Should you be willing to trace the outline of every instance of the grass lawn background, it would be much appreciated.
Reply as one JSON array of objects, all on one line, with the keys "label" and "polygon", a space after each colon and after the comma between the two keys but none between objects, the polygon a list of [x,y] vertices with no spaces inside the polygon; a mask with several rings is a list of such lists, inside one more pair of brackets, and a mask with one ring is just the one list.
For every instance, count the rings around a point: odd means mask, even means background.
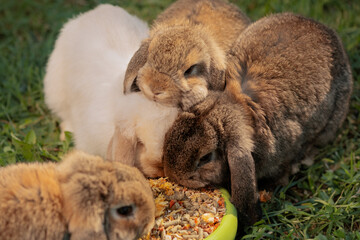
[{"label": "grass lawn background", "polygon": [[[290,11],[315,19],[335,29],[342,39],[349,56],[354,76],[354,88],[349,114],[335,141],[321,151],[315,164],[308,168],[302,168],[300,173],[292,177],[290,184],[275,191],[271,201],[263,205],[264,218],[249,230],[245,239],[360,239],[360,118],[360,2],[353,0],[300,0],[296,1],[282,0],[267,1],[263,0],[231,1],[236,4],[254,21],[270,13]],[[71,135],[67,135],[66,141],[59,141],[59,124],[44,104],[43,85],[42,81],[48,56],[52,50],[60,28],[70,18],[81,12],[91,9],[101,3],[111,3],[122,7],[150,23],[164,9],[173,1],[169,0],[120,0],[116,1],[76,0],[0,0],[0,166],[21,162],[44,161],[58,161],[72,146]]]}]

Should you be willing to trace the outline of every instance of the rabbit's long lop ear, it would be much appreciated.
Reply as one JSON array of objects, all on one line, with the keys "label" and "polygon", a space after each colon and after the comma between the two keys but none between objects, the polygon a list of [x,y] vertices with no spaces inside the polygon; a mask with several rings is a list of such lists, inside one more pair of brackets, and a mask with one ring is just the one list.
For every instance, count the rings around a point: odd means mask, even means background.
[{"label": "rabbit's long lop ear", "polygon": [[71,239],[98,239],[106,239],[103,228],[104,216],[104,200],[102,199],[109,197],[109,189],[111,185],[111,182],[107,176],[108,172],[104,170],[103,164],[104,160],[99,157],[90,155],[79,151],[74,151],[66,156],[57,168],[60,182],[64,197],[64,209],[63,213],[65,218],[68,223],[68,227],[71,234]]},{"label": "rabbit's long lop ear", "polygon": [[135,162],[136,152],[137,140],[135,136],[131,136],[125,135],[124,130],[118,127],[116,127],[114,134],[111,139],[108,146],[107,150],[106,159],[108,160],[120,162],[127,165],[132,166],[134,166]]},{"label": "rabbit's long lop ear", "polygon": [[145,64],[147,60],[148,54],[148,50],[150,42],[150,39],[145,39],[142,43],[140,47],[135,53],[131,59],[127,67],[126,74],[125,72],[124,87],[124,94],[128,94],[128,93],[140,91],[139,87],[137,86],[136,79],[139,71]]},{"label": "rabbit's long lop ear", "polygon": [[237,143],[232,142],[227,144],[226,150],[227,160],[229,165],[231,181],[231,201],[236,207],[238,211],[239,226],[241,227],[250,225],[256,222],[260,216],[258,216],[257,204],[258,199],[256,187],[256,183],[255,164],[252,156],[250,151],[244,149]]}]

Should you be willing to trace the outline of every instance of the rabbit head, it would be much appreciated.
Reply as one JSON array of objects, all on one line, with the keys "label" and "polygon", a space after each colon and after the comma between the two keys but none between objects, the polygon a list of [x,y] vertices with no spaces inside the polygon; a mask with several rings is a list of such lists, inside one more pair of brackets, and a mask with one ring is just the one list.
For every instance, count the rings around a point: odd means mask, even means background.
[{"label": "rabbit head", "polygon": [[150,231],[154,223],[155,207],[151,189],[140,171],[135,168],[118,163],[105,161],[99,157],[93,156],[80,152],[75,152],[68,155],[58,167],[59,179],[64,196],[64,216],[68,223],[68,229],[72,238],[77,239],[137,239],[149,231]]},{"label": "rabbit head", "polygon": [[220,0],[201,0],[197,1],[185,0],[176,1],[157,17],[151,29],[149,38],[144,41],[129,63],[124,80],[124,94],[141,90],[145,96],[154,101],[170,106],[179,107],[186,110],[206,97],[208,90],[224,90],[224,73],[226,62],[225,56],[230,49],[240,33],[250,24],[250,19],[236,6],[226,1]]},{"label": "rabbit head", "polygon": [[145,40],[130,62],[125,76],[124,87],[124,93],[141,90],[147,98],[156,102],[169,106],[180,107],[185,110],[205,98],[209,89],[222,90],[224,85],[225,54],[209,36],[203,30],[204,26],[194,25],[190,27],[185,25],[160,30],[149,39]]},{"label": "rabbit head", "polygon": [[210,92],[208,97],[201,103],[195,106],[191,113],[187,112],[181,113],[165,136],[163,162],[165,175],[174,181],[186,186],[193,188],[200,188],[208,186],[221,186],[231,190],[231,200],[243,216],[241,219],[246,219],[247,222],[254,223],[258,217],[256,206],[257,200],[255,170],[255,164],[251,154],[254,146],[253,140],[253,128],[251,127],[250,116],[243,114],[243,110],[234,102],[228,102],[224,101],[224,97],[219,93]]}]

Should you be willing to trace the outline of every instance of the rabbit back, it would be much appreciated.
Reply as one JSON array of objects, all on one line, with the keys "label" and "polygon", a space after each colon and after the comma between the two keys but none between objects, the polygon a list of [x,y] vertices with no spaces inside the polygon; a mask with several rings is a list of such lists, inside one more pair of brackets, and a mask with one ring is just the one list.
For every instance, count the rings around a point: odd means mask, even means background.
[{"label": "rabbit back", "polygon": [[[266,156],[268,166],[259,165],[259,169],[264,169],[264,173],[274,166],[279,166],[276,159],[295,159],[297,155],[303,157],[314,146],[323,146],[333,139],[338,129],[344,120],[349,106],[349,101],[352,90],[352,77],[348,60],[340,39],[334,31],[324,25],[312,20],[293,14],[287,13],[285,14],[276,14],[258,21],[249,26],[238,39],[233,50],[229,61],[233,68],[238,70],[236,78],[240,80],[241,93],[251,98],[254,103],[260,106],[273,137],[264,139],[260,129],[255,137],[258,143],[256,152],[261,156]],[[278,168],[272,173],[281,172]],[[265,150],[264,146],[269,146]],[[271,157],[274,153],[275,157]]]},{"label": "rabbit back", "polygon": [[142,39],[146,37],[148,32],[147,26],[144,22],[120,8],[104,4],[69,21],[63,28],[56,42],[54,50],[50,56],[44,81],[45,100],[50,109],[61,119],[64,130],[73,131],[76,147],[87,152],[105,156],[106,148],[114,130],[114,118],[117,96],[123,92],[123,80],[127,64],[133,54],[139,46]]},{"label": "rabbit back", "polygon": [[199,0],[195,1],[191,0],[178,0],[171,5],[162,13],[157,17],[154,23],[154,27],[152,28],[150,36],[152,36],[159,30],[168,26],[168,27],[192,23],[199,24],[208,29],[209,33],[213,36],[225,52],[229,51],[240,33],[251,23],[251,20],[235,5],[227,1],[221,0]]},{"label": "rabbit back", "polygon": [[54,164],[41,164],[37,163],[29,164],[24,164],[20,164],[7,166],[0,170],[0,239],[27,239],[31,240],[40,239],[62,239],[66,231],[66,222],[62,215],[63,196],[61,190],[56,174]]}]

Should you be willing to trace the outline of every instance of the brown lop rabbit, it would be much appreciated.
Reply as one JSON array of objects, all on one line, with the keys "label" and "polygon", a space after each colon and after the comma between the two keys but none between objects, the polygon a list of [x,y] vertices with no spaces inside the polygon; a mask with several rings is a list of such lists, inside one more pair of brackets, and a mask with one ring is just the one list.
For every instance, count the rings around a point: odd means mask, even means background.
[{"label": "brown lop rabbit", "polygon": [[181,113],[165,136],[163,163],[165,175],[183,185],[194,188],[199,188],[211,185],[225,186],[231,193],[231,200],[238,209],[240,228],[253,223],[259,218],[257,186],[271,188],[265,183],[286,184],[293,164],[298,162],[317,148],[325,145],[334,139],[336,132],[343,122],[347,114],[352,87],[352,76],[348,60],[340,39],[333,30],[313,20],[289,13],[271,15],[261,19],[249,26],[239,37],[229,56],[229,65],[226,74],[226,88],[224,92],[211,92],[204,101],[192,107],[191,112]]},{"label": "brown lop rabbit", "polygon": [[36,163],[26,164],[22,163],[5,167],[0,169],[0,239],[23,239],[32,240],[49,239],[53,240],[72,239],[95,239],[100,240],[121,239],[125,240],[137,239],[149,231],[154,224],[155,208],[152,192],[148,183],[139,170],[120,163],[105,161],[101,158],[79,152],[73,152],[66,156],[63,161],[57,165],[53,163]]},{"label": "brown lop rabbit", "polygon": [[223,90],[225,85],[224,74],[226,66],[226,54],[240,33],[250,24],[250,20],[237,6],[222,0],[179,0],[174,3],[157,18],[150,32],[150,37],[144,40],[138,50],[129,62],[124,81],[124,94],[141,91],[146,97],[153,101],[169,106],[180,107],[185,110],[206,97],[208,90]]}]

